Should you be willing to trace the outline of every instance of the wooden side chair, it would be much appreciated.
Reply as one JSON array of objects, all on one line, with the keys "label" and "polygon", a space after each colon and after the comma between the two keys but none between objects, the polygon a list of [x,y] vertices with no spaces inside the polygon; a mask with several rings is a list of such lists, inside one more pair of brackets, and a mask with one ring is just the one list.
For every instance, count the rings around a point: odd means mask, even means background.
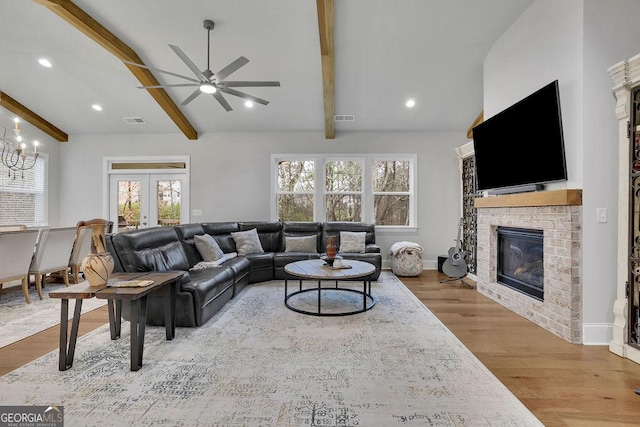
[{"label": "wooden side chair", "polygon": [[23,293],[27,303],[31,302],[29,297],[28,288],[29,267],[34,253],[39,233],[36,228],[31,230],[4,232],[0,233],[0,291],[4,283],[16,280],[21,280]]},{"label": "wooden side chair", "polygon": [[76,233],[76,227],[61,228],[42,229],[40,235],[32,261],[28,271],[30,275],[34,275],[37,292],[40,299],[43,299],[42,289],[44,278],[47,274],[57,272],[61,273],[64,280],[65,286],[69,286],[68,271],[69,257],[71,253]]}]

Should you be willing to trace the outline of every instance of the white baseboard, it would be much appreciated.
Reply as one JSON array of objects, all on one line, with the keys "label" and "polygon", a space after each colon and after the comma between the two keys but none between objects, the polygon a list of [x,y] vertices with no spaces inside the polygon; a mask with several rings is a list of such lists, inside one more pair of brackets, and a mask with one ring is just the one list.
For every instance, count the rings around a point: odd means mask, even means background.
[{"label": "white baseboard", "polygon": [[583,345],[609,345],[613,338],[613,323],[583,323]]}]

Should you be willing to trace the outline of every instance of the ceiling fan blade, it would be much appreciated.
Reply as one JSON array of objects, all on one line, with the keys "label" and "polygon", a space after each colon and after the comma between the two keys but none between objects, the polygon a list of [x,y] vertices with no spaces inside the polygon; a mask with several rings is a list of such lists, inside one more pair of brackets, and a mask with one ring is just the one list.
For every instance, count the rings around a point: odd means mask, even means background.
[{"label": "ceiling fan blade", "polygon": [[128,61],[123,61],[124,63],[142,68],[148,69],[154,71],[170,75],[191,81],[197,83],[201,83],[200,80],[196,80],[196,79],[178,74],[163,70],[132,62]]},{"label": "ceiling fan blade", "polygon": [[222,105],[224,109],[228,112],[233,110],[229,103],[226,100],[218,90],[217,92],[216,92],[212,94],[215,99]]},{"label": "ceiling fan blade", "polygon": [[214,77],[218,83],[224,80],[228,76],[249,62],[250,61],[246,58],[242,56],[237,59],[216,73],[215,72]]},{"label": "ceiling fan blade", "polygon": [[172,45],[168,45],[192,71],[195,75],[203,81],[209,81],[202,72],[187,56],[178,46]]},{"label": "ceiling fan blade", "polygon": [[225,81],[223,82],[217,83],[217,85],[225,87],[280,87],[280,81]]},{"label": "ceiling fan blade", "polygon": [[221,91],[230,95],[232,95],[240,97],[244,99],[252,100],[252,101],[265,105],[269,104],[269,101],[249,95],[245,93],[230,88],[218,87],[219,91]]},{"label": "ceiling fan blade", "polygon": [[195,99],[198,96],[202,93],[199,88],[198,88],[188,97],[180,104],[183,106],[185,106]]},{"label": "ceiling fan blade", "polygon": [[154,89],[170,87],[187,87],[200,86],[200,83],[187,83],[183,84],[173,84],[161,85],[141,86],[137,86],[137,88],[142,89]]}]

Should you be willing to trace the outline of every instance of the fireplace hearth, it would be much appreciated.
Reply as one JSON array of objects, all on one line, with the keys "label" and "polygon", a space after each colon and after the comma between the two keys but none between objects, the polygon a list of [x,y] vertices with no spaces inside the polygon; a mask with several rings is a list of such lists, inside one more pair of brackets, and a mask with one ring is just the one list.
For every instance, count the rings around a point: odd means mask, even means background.
[{"label": "fireplace hearth", "polygon": [[539,230],[504,227],[497,227],[498,241],[497,278],[499,283],[514,289],[540,301],[544,300],[544,253],[543,230]]}]

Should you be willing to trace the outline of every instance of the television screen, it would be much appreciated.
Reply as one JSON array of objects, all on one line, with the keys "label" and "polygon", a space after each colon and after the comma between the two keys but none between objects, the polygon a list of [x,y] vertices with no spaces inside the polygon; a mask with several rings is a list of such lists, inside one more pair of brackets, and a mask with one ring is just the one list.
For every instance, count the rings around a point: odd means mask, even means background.
[{"label": "television screen", "polygon": [[476,189],[481,191],[534,184],[541,184],[567,179],[566,165],[558,84],[556,80],[473,128],[473,139],[475,154],[476,180]]}]

